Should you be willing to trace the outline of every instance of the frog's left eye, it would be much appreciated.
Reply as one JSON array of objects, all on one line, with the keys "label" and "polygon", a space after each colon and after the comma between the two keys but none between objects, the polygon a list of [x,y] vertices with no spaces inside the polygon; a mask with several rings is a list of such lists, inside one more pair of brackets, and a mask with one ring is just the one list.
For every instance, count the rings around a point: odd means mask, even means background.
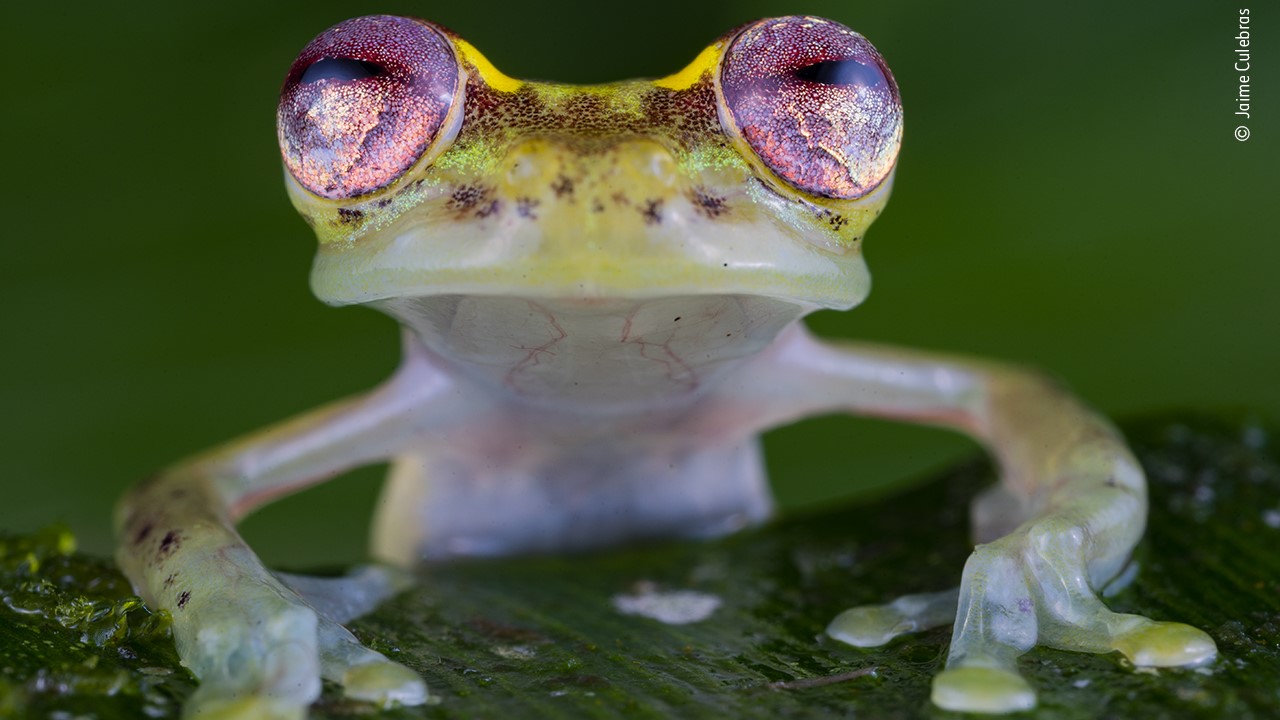
[{"label": "frog's left eye", "polygon": [[435,26],[415,19],[389,16],[371,16],[345,21],[321,34],[302,50],[286,77],[277,114],[279,141],[286,168],[301,185],[316,195],[331,199],[347,199],[367,194],[393,183],[418,160],[443,128],[459,86],[459,68],[452,45]]},{"label": "frog's left eye", "polygon": [[733,38],[723,58],[719,77],[725,105],[737,131],[768,168],[794,188],[824,197],[850,199],[861,197],[878,187],[891,173],[901,144],[902,112],[897,87],[881,56],[865,38],[842,25],[822,18],[794,16],[759,21],[744,28]]}]

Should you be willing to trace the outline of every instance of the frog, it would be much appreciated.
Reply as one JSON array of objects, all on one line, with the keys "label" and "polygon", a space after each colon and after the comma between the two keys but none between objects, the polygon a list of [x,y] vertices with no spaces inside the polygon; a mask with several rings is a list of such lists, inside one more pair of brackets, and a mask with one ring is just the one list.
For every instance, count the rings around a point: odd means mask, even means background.
[{"label": "frog", "polygon": [[[419,674],[362,644],[343,625],[414,582],[412,568],[453,559],[575,551],[658,538],[714,538],[761,524],[776,513],[758,441],[764,431],[813,415],[850,413],[952,429],[976,439],[993,457],[999,479],[971,501],[973,546],[958,587],[850,608],[832,620],[825,635],[857,647],[877,647],[908,633],[954,625],[945,664],[932,680],[931,700],[943,709],[997,714],[1035,707],[1037,690],[1019,673],[1018,657],[1037,645],[1088,653],[1118,652],[1139,668],[1199,665],[1216,657],[1214,640],[1190,625],[1113,612],[1100,600],[1101,590],[1127,575],[1148,514],[1145,475],[1117,428],[1050,377],[1019,365],[815,336],[801,319],[819,309],[849,310],[867,298],[871,280],[861,245],[893,186],[903,135],[901,92],[883,57],[862,35],[833,20],[801,15],[758,20],[729,30],[674,74],[651,80],[575,86],[510,78],[452,29],[413,17],[367,16],[336,24],[306,45],[286,75],[276,114],[288,198],[318,238],[311,289],[326,304],[367,306],[392,316],[401,325],[402,361],[378,387],[178,462],[127,491],[116,511],[119,565],[151,607],[170,612],[178,655],[200,682],[185,710],[198,717],[303,718],[327,679],[352,700],[386,706],[423,704],[433,698]],[[371,563],[334,579],[270,572],[236,531],[236,523],[254,509],[364,464],[391,463],[371,533]]]}]

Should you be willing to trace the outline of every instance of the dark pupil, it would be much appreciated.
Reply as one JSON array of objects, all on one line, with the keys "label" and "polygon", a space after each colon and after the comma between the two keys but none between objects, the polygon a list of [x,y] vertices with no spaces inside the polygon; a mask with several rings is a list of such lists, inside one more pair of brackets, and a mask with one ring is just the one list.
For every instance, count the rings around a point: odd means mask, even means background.
[{"label": "dark pupil", "polygon": [[844,59],[819,62],[796,70],[793,74],[799,79],[827,85],[857,85],[869,88],[876,88],[883,84],[883,77],[878,68],[860,63],[851,59]]},{"label": "dark pupil", "polygon": [[341,82],[359,80],[384,74],[383,68],[371,62],[347,58],[322,58],[309,66],[304,72],[299,81],[301,85],[326,80],[333,80]]}]

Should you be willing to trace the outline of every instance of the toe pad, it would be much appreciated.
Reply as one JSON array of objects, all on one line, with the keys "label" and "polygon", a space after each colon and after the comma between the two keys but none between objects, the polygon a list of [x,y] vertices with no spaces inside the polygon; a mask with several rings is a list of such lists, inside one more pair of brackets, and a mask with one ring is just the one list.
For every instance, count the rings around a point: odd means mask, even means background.
[{"label": "toe pad", "polygon": [[983,667],[962,667],[947,670],[935,677],[932,688],[932,701],[940,708],[959,712],[1008,713],[1033,709],[1036,703],[1036,693],[1025,680],[1015,673],[997,668]]}]

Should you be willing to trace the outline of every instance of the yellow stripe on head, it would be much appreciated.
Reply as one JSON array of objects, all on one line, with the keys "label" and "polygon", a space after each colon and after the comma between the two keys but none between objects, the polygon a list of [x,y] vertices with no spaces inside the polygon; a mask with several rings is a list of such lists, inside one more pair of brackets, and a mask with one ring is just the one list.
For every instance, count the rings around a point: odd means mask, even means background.
[{"label": "yellow stripe on head", "polygon": [[490,87],[501,92],[516,92],[525,82],[506,75],[499,70],[477,49],[465,40],[454,38],[454,42],[463,60],[473,66],[485,83]]},{"label": "yellow stripe on head", "polygon": [[706,48],[691,62],[681,70],[671,75],[654,80],[653,84],[659,87],[676,91],[688,89],[698,83],[704,74],[715,69],[723,50],[721,43],[715,43]]}]

